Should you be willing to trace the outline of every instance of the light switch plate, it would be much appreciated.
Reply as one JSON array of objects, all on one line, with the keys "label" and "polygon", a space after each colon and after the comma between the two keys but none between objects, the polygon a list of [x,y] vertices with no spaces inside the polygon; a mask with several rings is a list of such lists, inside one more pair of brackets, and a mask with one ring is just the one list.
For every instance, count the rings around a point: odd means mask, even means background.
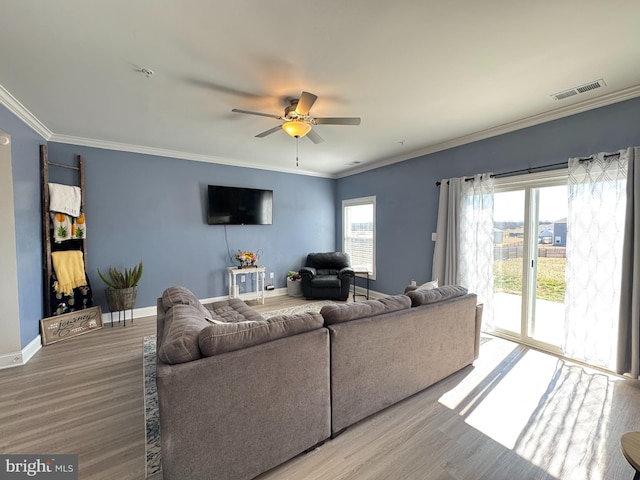
[{"label": "light switch plate", "polygon": [[432,234],[432,241],[436,241],[437,237],[437,233],[435,232],[433,233]]}]

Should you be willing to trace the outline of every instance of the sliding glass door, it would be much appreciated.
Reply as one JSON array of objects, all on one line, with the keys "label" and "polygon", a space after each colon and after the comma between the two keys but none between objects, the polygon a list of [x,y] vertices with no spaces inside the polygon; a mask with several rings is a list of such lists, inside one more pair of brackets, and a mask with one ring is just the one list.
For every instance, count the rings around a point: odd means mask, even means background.
[{"label": "sliding glass door", "polygon": [[494,325],[496,329],[511,336],[520,337],[522,320],[524,276],[525,232],[525,190],[516,190],[515,191],[499,192],[494,193]]},{"label": "sliding glass door", "polygon": [[497,186],[494,201],[494,325],[497,332],[529,344],[537,344],[551,350],[559,350],[564,336],[564,305],[566,250],[566,223],[568,198],[566,179],[522,184]]}]

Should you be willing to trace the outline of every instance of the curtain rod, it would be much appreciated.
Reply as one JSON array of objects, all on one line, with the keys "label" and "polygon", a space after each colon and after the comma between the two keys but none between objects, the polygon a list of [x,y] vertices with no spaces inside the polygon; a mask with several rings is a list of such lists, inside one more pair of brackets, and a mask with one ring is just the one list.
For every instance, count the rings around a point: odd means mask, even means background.
[{"label": "curtain rod", "polygon": [[[568,161],[557,163],[536,167],[533,167],[494,174],[491,175],[491,178],[498,178],[502,177],[511,176],[515,174],[524,173],[532,173],[539,170],[553,170],[553,167],[564,167],[568,166]],[[604,158],[614,157],[620,155],[620,153],[604,154]],[[591,161],[595,158],[592,156],[589,157],[581,158],[580,163],[587,161]],[[472,177],[467,177],[464,181],[472,181],[475,179]],[[440,186],[442,182],[437,181],[436,186]]]}]

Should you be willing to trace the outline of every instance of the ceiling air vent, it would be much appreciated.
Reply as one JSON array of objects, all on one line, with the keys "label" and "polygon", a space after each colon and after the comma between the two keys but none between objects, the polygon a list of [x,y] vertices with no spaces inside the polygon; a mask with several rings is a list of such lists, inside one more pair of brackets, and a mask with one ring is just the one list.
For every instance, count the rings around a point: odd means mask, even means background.
[{"label": "ceiling air vent", "polygon": [[595,81],[567,90],[551,95],[555,100],[562,100],[569,97],[587,92],[606,86],[604,79],[600,79]]}]

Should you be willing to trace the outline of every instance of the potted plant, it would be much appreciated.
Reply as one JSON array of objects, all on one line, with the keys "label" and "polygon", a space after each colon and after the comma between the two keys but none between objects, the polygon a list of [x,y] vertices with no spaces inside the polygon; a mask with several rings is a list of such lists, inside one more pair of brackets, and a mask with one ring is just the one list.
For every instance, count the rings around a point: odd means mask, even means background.
[{"label": "potted plant", "polygon": [[110,311],[118,311],[131,309],[134,307],[137,293],[137,287],[143,272],[143,264],[141,261],[138,265],[130,269],[126,267],[123,272],[112,266],[109,267],[107,275],[103,275],[98,268],[98,274],[107,287],[105,291],[108,305]]},{"label": "potted plant", "polygon": [[287,295],[294,297],[300,297],[303,295],[302,291],[301,278],[300,274],[296,271],[289,271],[287,275]]}]

